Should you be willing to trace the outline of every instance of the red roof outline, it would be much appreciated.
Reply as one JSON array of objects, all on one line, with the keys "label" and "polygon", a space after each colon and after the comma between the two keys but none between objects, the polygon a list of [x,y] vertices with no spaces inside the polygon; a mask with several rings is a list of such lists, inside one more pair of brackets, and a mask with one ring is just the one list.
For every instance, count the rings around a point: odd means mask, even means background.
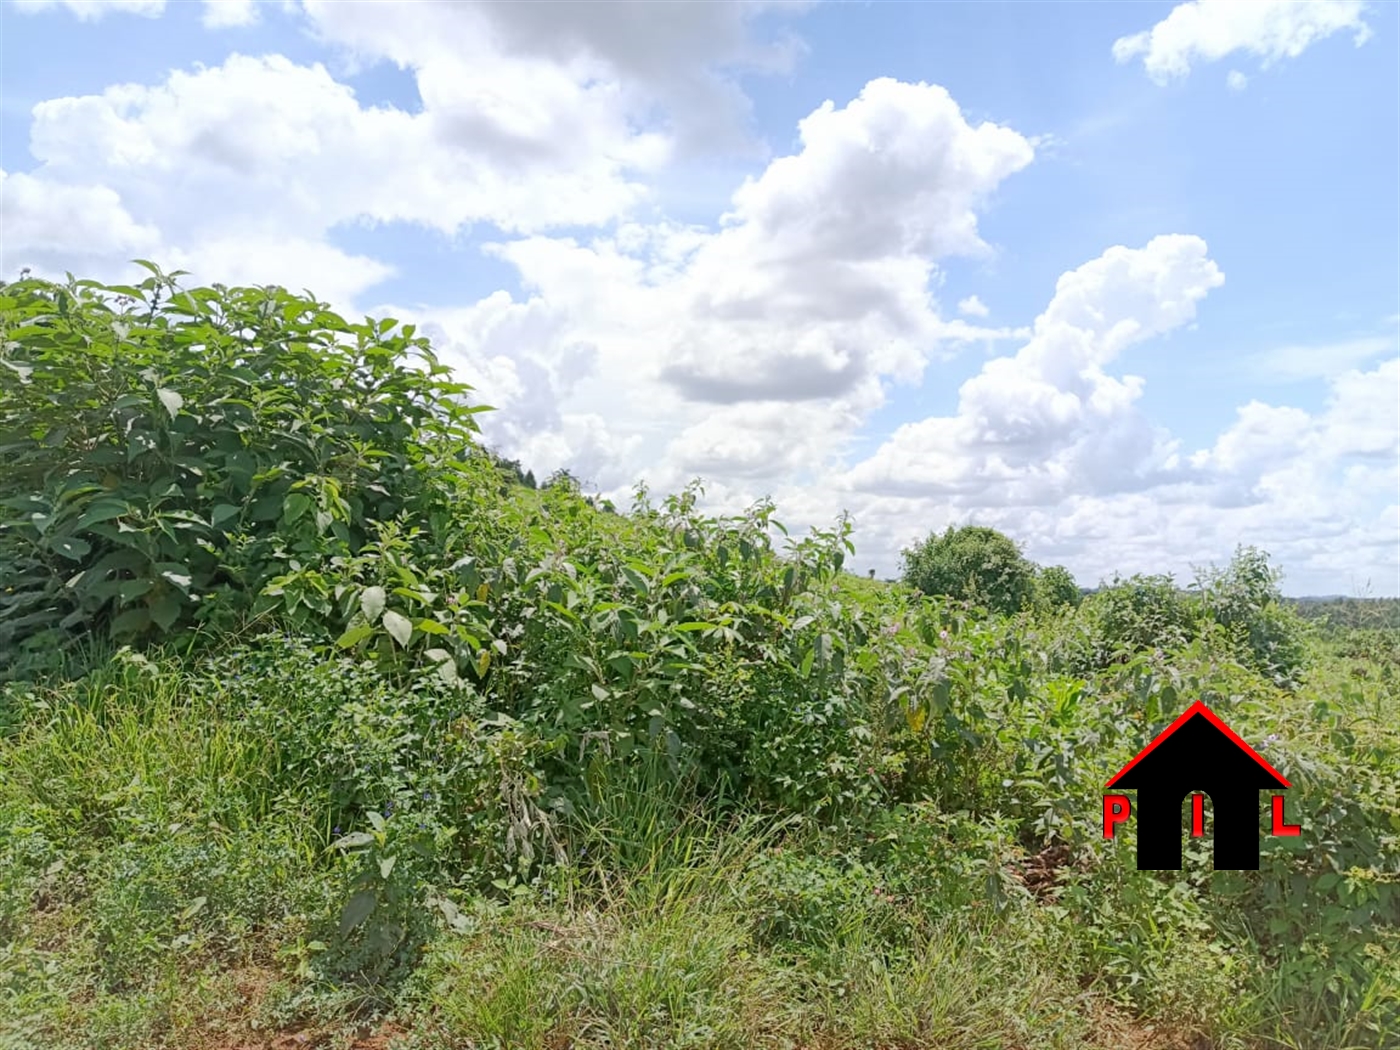
[{"label": "red roof outline", "polygon": [[1111,787],[1196,714],[1201,714],[1216,728],[1225,734],[1229,740],[1246,753],[1257,763],[1280,781],[1284,787],[1291,787],[1291,783],[1231,729],[1201,701],[1196,701],[1129,762],[1107,783],[1106,787]]}]

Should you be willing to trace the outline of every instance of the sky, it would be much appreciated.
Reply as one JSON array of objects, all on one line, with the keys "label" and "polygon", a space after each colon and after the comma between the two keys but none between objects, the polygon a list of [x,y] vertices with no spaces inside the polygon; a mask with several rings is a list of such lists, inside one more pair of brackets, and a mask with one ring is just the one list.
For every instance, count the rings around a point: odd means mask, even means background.
[{"label": "sky", "polygon": [[324,0],[0,0],[0,274],[131,280],[136,257],[192,272],[185,284],[276,284],[311,292],[344,313],[413,321],[486,405],[484,440],[542,477],[561,467],[623,506],[640,481],[656,496],[702,478],[707,507],[728,513],[769,497],[788,528],[826,527],[850,513],[857,571],[895,576],[903,549],[947,525],[988,524],[1012,536],[1033,561],[1066,565],[1084,587],[1130,573],[1170,573],[1183,584],[1245,543],[1270,552],[1288,594],[1400,595],[1400,5],[1352,0],[1195,0],[1185,3],[862,3],[551,0],[328,2]]}]

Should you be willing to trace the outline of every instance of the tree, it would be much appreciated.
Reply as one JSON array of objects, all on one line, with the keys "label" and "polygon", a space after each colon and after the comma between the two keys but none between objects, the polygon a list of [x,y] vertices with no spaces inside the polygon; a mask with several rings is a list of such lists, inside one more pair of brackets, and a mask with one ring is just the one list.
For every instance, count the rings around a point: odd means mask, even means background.
[{"label": "tree", "polygon": [[1078,606],[1082,599],[1082,594],[1073,576],[1066,567],[1056,565],[1041,568],[1036,575],[1035,586],[1037,601],[1045,608],[1052,609],[1067,606]]},{"label": "tree", "polygon": [[994,612],[1012,614],[1028,606],[1034,593],[1035,566],[1023,557],[1015,542],[996,530],[982,526],[968,525],[956,530],[951,526],[941,535],[931,533],[921,544],[902,552],[904,581],[927,595],[941,595],[979,603]]}]

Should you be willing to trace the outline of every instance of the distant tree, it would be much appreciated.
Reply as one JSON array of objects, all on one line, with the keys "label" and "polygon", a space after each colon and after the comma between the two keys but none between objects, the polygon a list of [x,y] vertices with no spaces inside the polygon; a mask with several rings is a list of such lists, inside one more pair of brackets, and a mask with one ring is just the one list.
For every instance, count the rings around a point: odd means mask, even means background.
[{"label": "distant tree", "polygon": [[582,487],[578,478],[567,469],[559,468],[550,474],[542,487],[546,490],[562,488],[574,493],[578,493]]},{"label": "distant tree", "polygon": [[951,526],[941,535],[931,533],[921,544],[902,552],[904,582],[928,595],[944,595],[955,599],[974,601],[997,613],[1011,614],[1028,607],[1034,594],[1035,566],[1023,556],[1013,540],[989,527],[969,525],[956,530]]},{"label": "distant tree", "polygon": [[1224,630],[1242,660],[1281,684],[1295,683],[1305,661],[1304,624],[1296,609],[1286,602],[1278,586],[1283,574],[1271,564],[1268,553],[1252,546],[1239,546],[1228,566],[1223,569],[1212,567],[1197,569],[1195,587],[1201,614]]},{"label": "distant tree", "polygon": [[1096,651],[1094,662],[1099,667],[1106,666],[1133,653],[1158,649],[1169,651],[1186,644],[1193,632],[1192,608],[1170,576],[1138,574],[1125,579],[1118,576],[1100,587],[1086,602],[1084,608],[1093,629]]},{"label": "distant tree", "polygon": [[1041,568],[1036,574],[1035,589],[1037,601],[1043,606],[1051,609],[1066,606],[1078,606],[1082,600],[1083,595],[1073,576],[1066,567],[1056,565]]},{"label": "distant tree", "polygon": [[527,470],[524,477],[523,482],[526,487],[532,489],[537,489],[538,487],[537,481],[532,470]]}]

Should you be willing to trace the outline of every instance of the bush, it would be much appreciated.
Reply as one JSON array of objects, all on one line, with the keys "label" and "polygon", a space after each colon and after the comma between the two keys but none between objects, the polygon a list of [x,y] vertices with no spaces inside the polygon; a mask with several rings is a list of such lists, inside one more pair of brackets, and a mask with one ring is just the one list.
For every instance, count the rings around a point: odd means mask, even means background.
[{"label": "bush", "polygon": [[1092,623],[1092,660],[1096,667],[1105,667],[1134,653],[1156,650],[1170,651],[1181,647],[1191,638],[1193,625],[1191,607],[1168,576],[1136,575],[1127,579],[1115,577],[1110,585],[1093,594],[1082,607]]},{"label": "bush", "polygon": [[[473,411],[458,400],[469,388],[449,381],[422,338],[391,320],[350,324],[315,300],[274,288],[178,288],[175,279],[146,263],[153,275],[137,287],[26,279],[0,288],[0,498],[0,653],[53,651],[94,632],[125,640],[167,635],[220,611],[248,610],[269,581],[293,568],[357,552],[372,535],[372,524],[407,512],[424,519],[433,515],[444,472],[472,446]],[[329,612],[334,602],[328,593],[311,599],[318,612]]]},{"label": "bush", "polygon": [[1225,569],[1208,568],[1197,571],[1198,599],[1203,616],[1223,628],[1236,656],[1249,666],[1279,684],[1294,684],[1306,658],[1303,640],[1305,625],[1297,612],[1286,604],[1278,587],[1282,574],[1270,565],[1268,554],[1254,547],[1241,546]]},{"label": "bush", "polygon": [[941,535],[931,534],[919,545],[903,552],[903,581],[927,595],[939,595],[976,603],[1001,614],[1013,614],[1028,606],[1034,592],[1035,569],[1010,538],[991,528],[969,525],[956,530],[951,526]]},{"label": "bush", "polygon": [[1082,594],[1072,574],[1064,566],[1049,566],[1038,569],[1035,579],[1035,602],[1043,608],[1050,610],[1067,607],[1076,607],[1082,602]]}]

